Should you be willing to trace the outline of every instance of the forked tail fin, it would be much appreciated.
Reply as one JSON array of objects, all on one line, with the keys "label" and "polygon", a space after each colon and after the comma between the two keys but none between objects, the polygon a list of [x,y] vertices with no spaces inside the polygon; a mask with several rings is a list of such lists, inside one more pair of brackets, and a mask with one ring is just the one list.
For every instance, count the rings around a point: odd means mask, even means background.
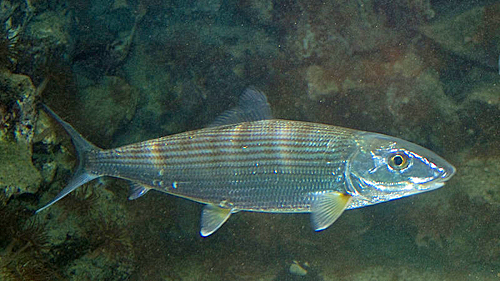
[{"label": "forked tail fin", "polygon": [[61,125],[70,136],[75,148],[78,155],[78,165],[76,171],[73,176],[70,180],[65,188],[54,198],[50,201],[44,206],[36,211],[36,214],[47,208],[61,199],[74,190],[78,187],[100,176],[98,175],[93,175],[88,173],[85,168],[85,161],[87,154],[100,151],[101,149],[95,146],[88,141],[75,130],[71,125],[64,121],[54,112],[49,108],[42,104],[42,108]]}]

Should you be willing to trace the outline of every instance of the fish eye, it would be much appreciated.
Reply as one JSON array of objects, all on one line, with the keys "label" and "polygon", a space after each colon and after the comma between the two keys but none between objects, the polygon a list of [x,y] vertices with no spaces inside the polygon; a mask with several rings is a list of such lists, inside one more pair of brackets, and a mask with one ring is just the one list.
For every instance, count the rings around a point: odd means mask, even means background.
[{"label": "fish eye", "polygon": [[389,165],[392,169],[399,170],[405,169],[408,165],[409,164],[407,155],[406,155],[402,153],[398,153],[389,157]]}]

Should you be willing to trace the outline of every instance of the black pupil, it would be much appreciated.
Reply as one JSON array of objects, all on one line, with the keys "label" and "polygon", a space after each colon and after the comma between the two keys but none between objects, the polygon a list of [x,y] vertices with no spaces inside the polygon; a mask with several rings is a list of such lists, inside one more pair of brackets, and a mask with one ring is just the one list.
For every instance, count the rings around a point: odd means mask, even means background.
[{"label": "black pupil", "polygon": [[395,165],[398,166],[402,165],[403,164],[403,160],[402,156],[398,155],[394,156],[393,160]]}]

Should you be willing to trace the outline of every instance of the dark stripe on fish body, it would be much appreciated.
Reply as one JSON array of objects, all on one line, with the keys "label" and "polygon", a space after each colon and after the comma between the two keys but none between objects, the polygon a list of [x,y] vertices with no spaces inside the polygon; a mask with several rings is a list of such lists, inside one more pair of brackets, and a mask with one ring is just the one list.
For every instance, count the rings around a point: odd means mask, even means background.
[{"label": "dark stripe on fish body", "polygon": [[[216,147],[212,148],[209,147],[202,150],[200,149],[193,148],[193,150],[188,152],[180,151],[173,151],[175,152],[166,151],[161,153],[151,152],[131,154],[116,158],[118,159],[132,163],[157,163],[165,161],[178,162],[176,163],[191,162],[199,162],[208,157],[212,162],[213,161],[227,160],[227,157],[235,157],[235,159],[265,159],[269,157],[274,158],[277,154],[281,155],[280,159],[294,159],[298,160],[303,159],[308,159],[322,156],[317,154],[318,150],[327,150],[328,146],[310,148],[303,145],[299,147],[284,145],[280,143],[276,143],[273,147],[262,147],[246,146],[244,149],[237,147],[222,149]],[[329,154],[335,154],[334,150]],[[111,155],[109,157],[117,157]]]},{"label": "dark stripe on fish body", "polygon": [[147,159],[156,160],[160,160],[164,157],[174,158],[199,157],[205,155],[216,155],[222,152],[236,154],[243,154],[248,153],[245,149],[252,147],[252,153],[260,152],[265,154],[274,152],[278,149],[284,152],[301,153],[316,153],[315,148],[325,146],[331,143],[324,141],[313,143],[308,139],[303,139],[291,141],[280,139],[268,139],[263,141],[257,140],[251,140],[242,145],[229,142],[221,143],[220,141],[214,146],[214,142],[210,142],[202,147],[200,146],[191,145],[192,149],[187,150],[186,146],[180,147],[168,142],[161,150],[153,148],[146,147],[125,153],[112,151],[109,153],[115,153],[116,158],[135,160]]},{"label": "dark stripe on fish body", "polygon": [[[320,140],[318,146],[318,141],[311,140],[311,136],[306,136],[301,139],[284,139],[275,136],[267,139],[252,139],[250,135],[246,140],[222,140],[218,137],[214,137],[210,139],[205,139],[198,144],[197,142],[184,139],[180,139],[185,143],[181,145],[167,138],[159,149],[156,143],[151,144],[145,143],[131,149],[126,147],[116,150],[118,155],[135,159],[140,158],[161,157],[162,152],[167,152],[170,158],[175,156],[184,157],[194,154],[196,156],[203,153],[217,153],[217,149],[221,149],[228,148],[237,150],[236,152],[244,153],[245,148],[252,146],[258,146],[264,148],[279,145],[284,149],[290,149],[295,148],[303,151],[300,152],[308,153],[307,149],[330,144],[333,141],[328,141]],[[190,149],[185,149],[188,145]],[[206,150],[202,151],[204,147]]]},{"label": "dark stripe on fish body", "polygon": [[[247,125],[252,123],[248,123],[246,126],[246,130],[236,129],[245,126],[245,124],[234,126],[229,126],[223,127],[217,130],[213,130],[210,128],[193,132],[187,132],[176,135],[148,141],[132,145],[140,150],[144,146],[150,146],[156,144],[164,145],[166,140],[167,140],[175,144],[185,145],[202,144],[208,141],[226,141],[226,137],[233,140],[243,139],[247,141],[253,138],[264,140],[264,138],[270,135],[277,137],[284,135],[288,139],[292,139],[289,137],[309,139],[316,133],[326,133],[324,134],[335,133],[339,138],[341,132],[345,133],[346,129],[340,130],[337,128],[333,130],[326,125],[316,124],[321,126],[311,126],[305,122],[308,126],[313,128],[313,130],[306,130],[301,126],[292,126],[286,131],[282,130],[282,128],[275,126],[270,129],[266,126]],[[287,132],[294,132],[291,134],[283,134]],[[275,120],[265,120],[268,121],[277,121]],[[299,124],[303,122],[295,122]],[[179,140],[181,142],[175,142]]]},{"label": "dark stripe on fish body", "polygon": [[[170,153],[177,151],[183,151],[187,145],[193,146],[199,149],[209,147],[213,148],[214,145],[219,148],[250,145],[267,146],[274,145],[278,142],[283,142],[283,145],[287,144],[291,146],[299,142],[309,143],[310,146],[318,146],[318,142],[312,142],[310,135],[302,136],[299,139],[296,135],[294,139],[278,136],[270,136],[268,135],[257,138],[250,135],[245,138],[234,138],[226,139],[219,136],[208,138],[192,140],[187,138],[176,140],[165,139],[162,143],[145,143],[135,147],[126,147],[114,150],[120,154],[132,153],[130,154],[139,153],[156,152],[160,153],[166,151]],[[326,140],[318,140],[324,142]]]}]

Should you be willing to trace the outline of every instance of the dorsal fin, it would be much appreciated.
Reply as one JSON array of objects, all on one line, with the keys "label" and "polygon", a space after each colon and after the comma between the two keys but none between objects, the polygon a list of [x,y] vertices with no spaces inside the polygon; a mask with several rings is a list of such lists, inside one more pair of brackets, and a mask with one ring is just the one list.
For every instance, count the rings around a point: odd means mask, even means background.
[{"label": "dorsal fin", "polygon": [[240,97],[239,101],[237,106],[224,112],[211,123],[208,127],[212,127],[224,125],[237,124],[237,123],[255,121],[261,120],[272,119],[272,115],[270,106],[264,93],[253,88],[247,88]]}]

